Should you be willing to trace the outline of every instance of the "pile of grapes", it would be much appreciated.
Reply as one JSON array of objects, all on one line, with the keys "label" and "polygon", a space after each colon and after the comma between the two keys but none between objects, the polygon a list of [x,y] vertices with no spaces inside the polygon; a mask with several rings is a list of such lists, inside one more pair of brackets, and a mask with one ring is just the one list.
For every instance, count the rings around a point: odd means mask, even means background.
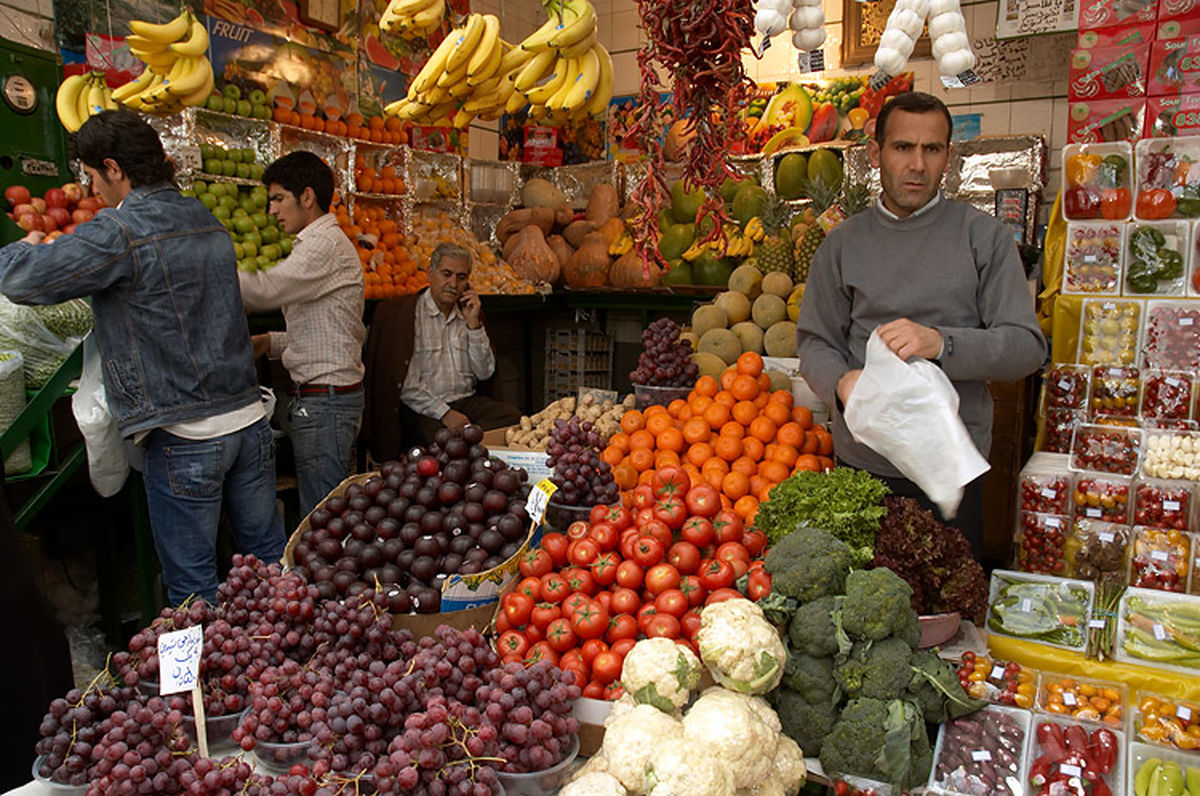
[{"label": "pile of grapes", "polygon": [[681,329],[671,318],[663,317],[651,323],[642,333],[643,352],[639,356],[637,367],[629,374],[632,384],[647,386],[688,386],[694,383],[698,376],[698,368],[691,360],[692,350],[691,341],[679,339]]},{"label": "pile of grapes", "polygon": [[568,421],[561,418],[555,420],[546,448],[548,456],[546,464],[553,469],[552,481],[558,488],[553,497],[555,502],[571,506],[590,506],[613,503],[619,498],[619,491],[608,463],[600,460],[599,451],[602,441],[590,422],[581,422],[574,414]]}]

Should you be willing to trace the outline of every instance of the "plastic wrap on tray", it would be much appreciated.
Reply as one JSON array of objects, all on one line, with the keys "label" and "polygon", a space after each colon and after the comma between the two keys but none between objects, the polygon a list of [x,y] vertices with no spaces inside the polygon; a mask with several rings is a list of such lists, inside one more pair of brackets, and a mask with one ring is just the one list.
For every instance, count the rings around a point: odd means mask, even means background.
[{"label": "plastic wrap on tray", "polygon": [[1098,581],[1105,577],[1124,580],[1130,531],[1126,525],[1078,517],[1073,523],[1072,536],[1068,546],[1074,577],[1084,580]]},{"label": "plastic wrap on tray", "polygon": [[405,178],[409,193],[415,202],[441,202],[456,203],[462,201],[462,160],[458,155],[414,150],[408,156],[408,172]]},{"label": "plastic wrap on tray", "polygon": [[1140,394],[1140,374],[1138,368],[1130,366],[1096,366],[1092,370],[1089,386],[1088,403],[1089,417],[1133,417],[1138,414]]},{"label": "plastic wrap on tray", "polygon": [[991,577],[987,628],[993,633],[1070,649],[1082,650],[1086,645],[1085,626],[1091,612],[1094,583],[1023,572],[994,570]]},{"label": "plastic wrap on tray", "polygon": [[1071,576],[1067,560],[1067,540],[1070,534],[1072,522],[1070,516],[1037,512],[1024,511],[1019,513],[1017,533],[1014,539],[1016,550],[1016,568],[1022,571],[1056,575]]},{"label": "plastic wrap on tray", "polygon": [[1138,142],[1136,149],[1137,177],[1135,187],[1135,216],[1140,219],[1193,218],[1200,216],[1200,142],[1190,137],[1175,138],[1149,138]]},{"label": "plastic wrap on tray", "polygon": [[1185,219],[1176,221],[1136,222],[1130,225],[1127,231],[1123,291],[1127,295],[1147,295],[1180,296],[1184,294],[1186,281],[1186,266],[1190,245],[1190,225]]},{"label": "plastic wrap on tray", "polygon": [[1072,476],[1069,472],[1043,471],[1028,466],[1021,471],[1018,498],[1018,506],[1021,511],[1040,512],[1054,514],[1068,514],[1071,506],[1071,484]]},{"label": "plastic wrap on tray", "polygon": [[1110,221],[1119,221],[1129,218],[1131,210],[1132,149],[1127,142],[1068,144],[1063,151],[1064,175],[1065,180],[1063,205],[1065,218],[1071,220],[1104,219]]},{"label": "plastic wrap on tray", "polygon": [[1040,419],[1039,434],[1037,444],[1037,450],[1052,453],[1069,454],[1075,428],[1086,420],[1086,413],[1082,411],[1063,409],[1047,409]]},{"label": "plastic wrap on tray", "polygon": [[1073,470],[1107,473],[1130,476],[1137,472],[1142,441],[1140,428],[1123,428],[1109,425],[1083,424],[1076,429],[1072,445],[1070,465]]},{"label": "plastic wrap on tray", "polygon": [[1142,302],[1134,300],[1104,299],[1085,299],[1081,313],[1078,360],[1082,364],[1127,366],[1136,364],[1137,353],[1143,308]]},{"label": "plastic wrap on tray", "polygon": [[1194,677],[1200,672],[1200,641],[1196,628],[1200,621],[1200,597],[1164,591],[1130,587],[1124,592],[1119,608],[1120,624],[1118,630],[1117,660],[1179,672]]},{"label": "plastic wrap on tray", "polygon": [[1191,537],[1185,532],[1138,526],[1134,530],[1133,544],[1130,557],[1129,586],[1173,592],[1186,591],[1191,558]]},{"label": "plastic wrap on tray", "polygon": [[1200,303],[1185,301],[1150,301],[1147,306],[1145,328],[1142,345],[1142,363],[1144,367],[1155,369],[1197,371],[1200,367]]},{"label": "plastic wrap on tray", "polygon": [[1029,747],[1027,781],[1031,786],[1030,794],[1075,794],[1098,793],[1097,786],[1084,790],[1083,782],[1103,783],[1107,793],[1124,794],[1124,762],[1125,748],[1124,733],[1119,729],[1085,723],[1062,716],[1034,715],[1033,730]]},{"label": "plastic wrap on tray", "polygon": [[1131,489],[1131,479],[1115,476],[1105,476],[1083,473],[1076,477],[1073,497],[1075,517],[1124,524],[1128,524],[1132,508]]},{"label": "plastic wrap on tray", "polygon": [[1171,371],[1151,370],[1142,375],[1142,387],[1141,412],[1143,417],[1165,420],[1186,420],[1190,418],[1192,406],[1193,375],[1185,371]]},{"label": "plastic wrap on tray", "polygon": [[1135,485],[1136,505],[1133,517],[1134,524],[1171,530],[1185,531],[1189,529],[1192,506],[1193,486],[1187,482],[1183,482],[1147,479],[1139,479]]},{"label": "plastic wrap on tray", "polygon": [[996,704],[1029,709],[1034,704],[1038,672],[1015,661],[1007,661],[989,657],[969,650],[962,653],[957,673],[960,683],[969,696]]},{"label": "plastic wrap on tray", "polygon": [[1175,698],[1147,691],[1142,691],[1137,694],[1135,709],[1132,714],[1133,733],[1139,740],[1162,747],[1169,747],[1188,752],[1200,751],[1200,703]]},{"label": "plastic wrap on tray", "polygon": [[1071,142],[1131,142],[1141,138],[1144,122],[1144,111],[1147,103],[1144,98],[1072,100],[1068,111],[1067,140]]},{"label": "plastic wrap on tray", "polygon": [[1141,468],[1142,474],[1148,478],[1200,480],[1200,434],[1193,431],[1156,430],[1145,430],[1144,453]]},{"label": "plastic wrap on tray", "polygon": [[1062,289],[1063,293],[1103,295],[1114,295],[1120,292],[1123,256],[1125,225],[1112,222],[1070,222],[1067,228],[1067,246]]},{"label": "plastic wrap on tray", "polygon": [[1053,408],[1064,409],[1082,409],[1086,407],[1091,371],[1087,366],[1068,364],[1053,364],[1042,373],[1043,387],[1042,408],[1047,409]]},{"label": "plastic wrap on tray", "polygon": [[1102,724],[1116,728],[1122,728],[1127,711],[1128,687],[1121,683],[1085,679],[1053,672],[1042,672],[1039,679],[1037,707],[1048,713],[1067,716],[1080,721]]},{"label": "plastic wrap on tray", "polygon": [[930,792],[968,796],[1020,796],[1024,795],[1025,751],[1031,718],[1027,711],[997,706],[991,706],[963,717],[946,722],[940,729],[934,752],[934,762],[928,785]]}]

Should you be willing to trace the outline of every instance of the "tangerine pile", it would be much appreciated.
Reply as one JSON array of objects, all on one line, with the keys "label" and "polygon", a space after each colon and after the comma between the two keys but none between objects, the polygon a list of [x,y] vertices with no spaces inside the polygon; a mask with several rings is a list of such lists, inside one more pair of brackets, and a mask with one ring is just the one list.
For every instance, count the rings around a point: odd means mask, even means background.
[{"label": "tangerine pile", "polygon": [[278,104],[271,116],[276,122],[332,135],[355,138],[370,142],[393,145],[406,143],[407,136],[403,123],[398,119],[394,118],[372,117],[366,120],[360,113],[351,113],[344,120],[336,119],[328,119],[316,114],[314,110],[302,112]]},{"label": "tangerine pile", "polygon": [[367,299],[385,298],[415,293],[429,283],[426,272],[418,268],[407,252],[404,235],[400,231],[396,221],[387,217],[388,213],[385,205],[364,201],[356,202],[352,214],[341,201],[336,200],[330,210],[335,214],[339,225],[356,248],[364,273],[364,294]]},{"label": "tangerine pile", "polygon": [[760,502],[767,499],[770,489],[799,470],[822,471],[832,469],[833,436],[824,427],[814,424],[811,411],[802,406],[794,406],[791,392],[784,390],[771,391],[769,377],[764,373],[762,356],[747,351],[717,379],[706,375],[698,379],[686,399],[676,399],[667,406],[653,405],[642,411],[630,410],[621,417],[621,431],[611,436],[600,458],[612,465],[614,477],[625,497],[637,485],[651,482],[657,468],[672,465],[683,466],[695,482],[702,480],[720,491],[722,502],[749,523],[753,520]]},{"label": "tangerine pile", "polygon": [[358,191],[370,193],[397,195],[403,194],[405,186],[403,179],[397,174],[394,166],[386,165],[376,169],[359,155],[356,159],[354,172],[355,186]]}]

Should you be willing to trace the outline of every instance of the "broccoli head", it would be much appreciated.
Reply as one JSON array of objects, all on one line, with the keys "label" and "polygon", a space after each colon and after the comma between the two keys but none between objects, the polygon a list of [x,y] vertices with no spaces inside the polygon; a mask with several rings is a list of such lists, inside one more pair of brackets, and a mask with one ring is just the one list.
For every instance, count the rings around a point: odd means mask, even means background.
[{"label": "broccoli head", "polygon": [[814,657],[804,653],[789,651],[781,685],[802,695],[807,702],[812,703],[827,702],[832,703],[834,699],[835,682],[833,672],[833,659],[829,657]]},{"label": "broccoli head", "polygon": [[770,699],[779,717],[784,734],[793,739],[805,752],[806,756],[814,756],[822,747],[823,741],[832,728],[837,718],[837,709],[828,699],[814,704],[807,702],[801,694],[786,688],[780,688],[771,693]]},{"label": "broccoli head", "polygon": [[772,590],[803,603],[823,597],[842,593],[850,567],[851,553],[846,545],[824,530],[802,527],[784,537],[771,547],[764,560],[764,568],[772,577]]},{"label": "broccoli head", "polygon": [[939,724],[967,714],[986,706],[986,701],[971,698],[961,686],[954,666],[926,650],[913,651],[910,661],[912,676],[904,697],[916,704],[921,710],[924,718],[927,722]]},{"label": "broccoli head", "polygon": [[886,701],[860,697],[848,703],[822,744],[819,757],[824,771],[830,777],[854,774],[904,787],[914,787],[927,779],[932,755],[926,753],[929,745],[924,722],[916,706],[903,700]]},{"label": "broccoli head", "polygon": [[870,570],[854,570],[845,579],[845,597],[841,614],[842,627],[852,638],[879,641],[907,629],[910,634],[913,623],[917,625],[917,636],[919,640],[919,622],[911,606],[911,589],[905,581],[889,569],[878,568]]},{"label": "broccoli head", "polygon": [[912,672],[909,663],[912,651],[907,642],[895,637],[870,643],[857,642],[847,659],[834,669],[834,679],[844,692],[851,697],[867,697],[883,700],[895,699],[902,695],[912,678]]},{"label": "broccoli head", "polygon": [[788,636],[792,648],[799,652],[818,657],[833,655],[838,652],[837,631],[833,615],[835,607],[835,596],[826,596],[800,605],[794,612],[788,625]]}]

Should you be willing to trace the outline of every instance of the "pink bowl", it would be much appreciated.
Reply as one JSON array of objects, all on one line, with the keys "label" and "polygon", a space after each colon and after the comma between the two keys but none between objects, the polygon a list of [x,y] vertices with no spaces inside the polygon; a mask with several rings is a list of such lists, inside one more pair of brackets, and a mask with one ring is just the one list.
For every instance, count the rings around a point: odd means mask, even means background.
[{"label": "pink bowl", "polygon": [[960,626],[961,618],[958,612],[919,616],[921,635],[919,647],[923,649],[933,647],[944,643],[954,638]]}]

